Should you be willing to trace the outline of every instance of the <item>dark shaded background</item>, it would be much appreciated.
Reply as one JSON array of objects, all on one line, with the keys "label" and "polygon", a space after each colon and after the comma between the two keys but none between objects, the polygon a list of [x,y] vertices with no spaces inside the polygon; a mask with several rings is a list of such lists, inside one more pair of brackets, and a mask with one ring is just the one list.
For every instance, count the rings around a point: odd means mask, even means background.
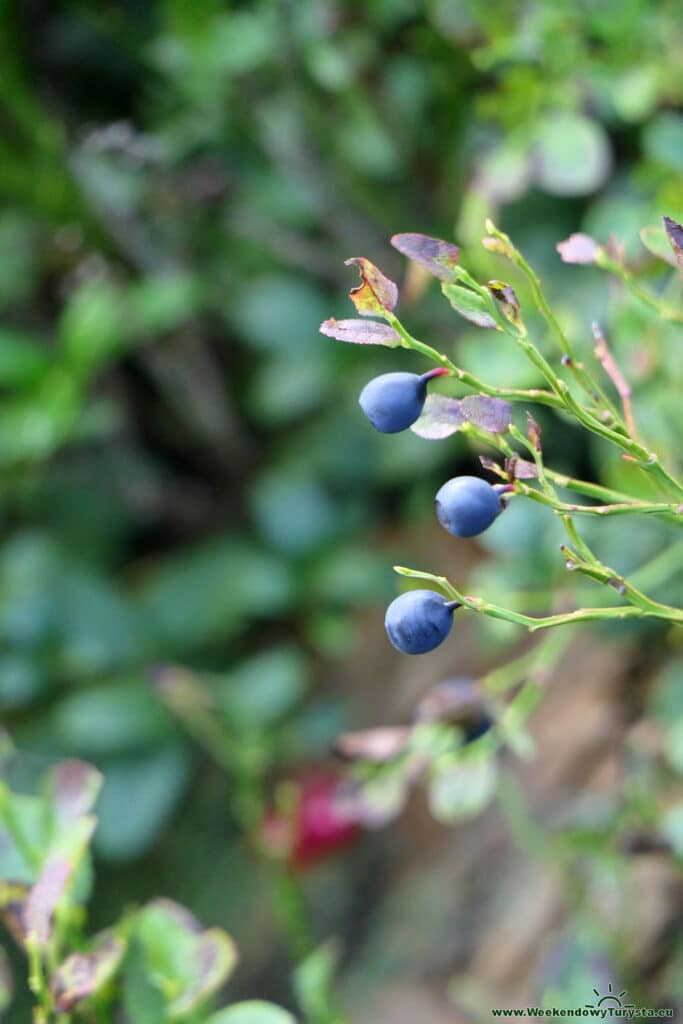
[{"label": "dark shaded background", "polygon": [[[514,651],[520,637],[504,624],[485,624],[424,665],[405,664],[384,641],[382,607],[394,593],[393,562],[468,575],[468,589],[504,603],[505,594],[524,587],[542,603],[564,575],[552,522],[537,510],[511,511],[480,548],[449,545],[433,526],[430,497],[448,473],[476,468],[476,458],[459,438],[434,446],[409,434],[389,438],[373,433],[355,405],[357,392],[375,372],[420,366],[411,354],[349,349],[316,333],[324,317],[349,315],[347,256],[366,255],[400,281],[405,265],[386,241],[393,232],[418,230],[457,240],[474,271],[501,273],[477,245],[491,214],[540,270],[579,349],[590,354],[589,319],[606,318],[617,353],[637,389],[637,416],[652,445],[680,460],[683,353],[680,329],[660,323],[592,269],[562,267],[553,246],[573,229],[620,238],[648,274],[638,231],[666,214],[683,220],[683,38],[679,3],[469,2],[465,0],[229,3],[7,2],[0,12],[0,513],[0,714],[19,751],[13,771],[22,786],[63,755],[87,758],[104,770],[91,923],[105,926],[125,904],[163,892],[235,934],[243,962],[232,990],[289,1002],[288,965],[264,872],[243,836],[255,816],[254,777],[266,786],[325,764],[333,738],[344,728],[401,720],[423,687],[443,676],[484,670]],[[613,826],[635,789],[653,813],[679,806],[683,734],[670,723],[683,712],[681,640],[650,628],[598,632],[558,675],[555,710],[540,720],[538,759],[524,771],[539,814],[570,837],[550,865],[534,871],[531,851],[515,852],[497,812],[446,833],[418,806],[399,824],[361,839],[344,858],[312,870],[305,882],[316,934],[345,938],[342,984],[355,1021],[482,1020],[490,1006],[541,995],[578,1005],[610,979],[666,1006],[681,997],[680,881],[668,860],[648,890],[610,843]],[[534,379],[504,341],[482,339],[429,291],[412,300],[409,281],[402,310],[417,334],[454,350],[460,363],[493,382],[527,387]],[[172,663],[207,675],[224,729],[239,749],[226,774],[166,709],[149,670]],[[547,461],[618,486],[637,487],[626,466],[562,421],[544,419]],[[675,529],[646,522],[598,533],[605,557],[624,572],[671,543]],[[644,948],[630,944],[625,884],[661,905]],[[680,812],[674,841],[683,849]]]}]

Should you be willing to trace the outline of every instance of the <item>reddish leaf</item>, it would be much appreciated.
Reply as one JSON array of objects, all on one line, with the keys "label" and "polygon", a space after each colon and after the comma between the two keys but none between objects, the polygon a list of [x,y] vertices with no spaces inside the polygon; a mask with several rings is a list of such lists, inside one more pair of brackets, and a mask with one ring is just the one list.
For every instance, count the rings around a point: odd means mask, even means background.
[{"label": "reddish leaf", "polygon": [[672,249],[675,256],[677,265],[683,275],[683,226],[667,216],[663,216],[663,221],[665,230]]},{"label": "reddish leaf", "polygon": [[71,864],[61,858],[47,861],[38,880],[29,892],[24,910],[24,927],[27,935],[32,935],[40,947],[45,947],[50,937],[50,928],[52,916],[64,893],[73,869]]},{"label": "reddish leaf", "polygon": [[396,284],[386,277],[382,273],[377,267],[364,257],[358,257],[345,260],[345,265],[355,265],[359,267],[361,278],[361,284],[350,291],[350,296],[358,312],[363,316],[383,315],[385,311],[393,312],[398,300],[398,290]]},{"label": "reddish leaf", "polygon": [[93,766],[78,760],[67,760],[60,763],[52,770],[48,785],[57,818],[63,823],[67,824],[85,814],[92,808],[102,782],[102,775]]},{"label": "reddish leaf", "polygon": [[126,948],[123,940],[109,931],[103,933],[96,942],[95,947],[91,953],[73,953],[59,965],[52,977],[50,986],[57,1010],[62,1013],[68,1013],[82,1001],[97,992],[113,977],[121,963]]},{"label": "reddish leaf", "polygon": [[376,728],[344,734],[338,738],[334,746],[334,753],[346,760],[363,760],[381,763],[392,759],[404,751],[410,739],[412,732],[410,728],[404,726]]},{"label": "reddish leaf", "polygon": [[319,329],[322,334],[341,341],[354,344],[361,344],[380,345],[392,348],[399,346],[402,340],[394,329],[383,323],[374,321],[353,319],[337,320],[333,318],[329,318],[321,324]]},{"label": "reddish leaf", "polygon": [[505,466],[508,477],[511,481],[518,479],[535,479],[538,475],[538,471],[536,465],[532,462],[522,459],[519,456],[515,455],[505,460]]},{"label": "reddish leaf", "polygon": [[557,243],[556,248],[563,261],[570,264],[591,264],[595,262],[595,258],[600,247],[596,241],[588,235],[583,233],[574,233],[565,240]]},{"label": "reddish leaf", "polygon": [[394,235],[390,240],[393,247],[409,259],[419,264],[435,277],[443,281],[454,281],[454,275],[453,270],[457,264],[459,256],[459,248],[455,245],[439,239],[417,233],[404,233]]},{"label": "reddish leaf", "polygon": [[527,436],[535,451],[539,452],[542,450],[541,443],[541,435],[542,431],[540,426],[531,414],[527,413]]}]

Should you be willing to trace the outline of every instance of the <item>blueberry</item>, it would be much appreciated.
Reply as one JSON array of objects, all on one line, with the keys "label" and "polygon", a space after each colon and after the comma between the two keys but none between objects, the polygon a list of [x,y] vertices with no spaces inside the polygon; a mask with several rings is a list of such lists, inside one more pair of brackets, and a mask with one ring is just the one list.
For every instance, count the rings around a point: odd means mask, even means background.
[{"label": "blueberry", "polygon": [[382,433],[395,433],[405,430],[419,418],[426,398],[428,381],[434,377],[448,373],[447,368],[438,368],[420,376],[411,373],[401,372],[389,373],[376,377],[367,384],[361,393],[359,400],[362,410],[375,428]]},{"label": "blueberry", "polygon": [[447,481],[438,491],[435,499],[437,516],[442,526],[452,534],[459,537],[471,537],[480,534],[490,526],[502,510],[500,495],[487,481],[476,477],[462,476]]},{"label": "blueberry", "polygon": [[385,627],[389,638],[393,646],[404,654],[419,654],[428,652],[443,642],[451,629],[453,610],[458,607],[458,602],[449,602],[440,594],[431,590],[421,589],[407,592],[395,599],[386,610]]}]

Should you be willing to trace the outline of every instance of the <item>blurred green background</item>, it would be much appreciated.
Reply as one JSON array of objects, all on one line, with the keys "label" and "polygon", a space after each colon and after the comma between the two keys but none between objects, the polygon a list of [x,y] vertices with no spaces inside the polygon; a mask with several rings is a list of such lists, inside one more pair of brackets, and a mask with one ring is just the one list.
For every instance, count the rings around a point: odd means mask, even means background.
[{"label": "blurred green background", "polygon": [[[244,840],[250,778],[273,782],[326,762],[333,738],[344,728],[384,721],[387,675],[399,669],[381,630],[381,607],[396,593],[390,566],[419,550],[432,570],[445,571],[431,516],[431,495],[449,472],[477,464],[460,439],[433,445],[409,434],[386,438],[371,431],[355,403],[360,388],[374,373],[420,365],[412,355],[345,347],[317,334],[323,318],[353,315],[345,293],[355,280],[343,259],[362,254],[402,281],[404,264],[386,241],[396,231],[422,231],[458,241],[475,272],[502,274],[477,245],[490,214],[536,265],[580,351],[590,353],[590,318],[607,321],[616,353],[637,390],[636,414],[649,443],[680,460],[683,345],[680,327],[661,323],[590,268],[563,268],[553,246],[573,230],[621,239],[634,263],[658,279],[638,232],[666,214],[683,221],[683,18],[679,2],[409,0],[220,2],[7,0],[0,8],[0,644],[0,717],[16,743],[15,783],[24,787],[61,756],[85,757],[104,771],[92,923],[104,926],[128,903],[163,892],[233,933],[243,953],[236,989],[288,1002],[287,964],[259,867]],[[377,992],[385,982],[363,944],[370,896],[388,863],[399,876],[406,847],[391,829],[362,839],[349,856],[310,879],[315,929],[346,938],[345,968]],[[493,558],[476,563],[468,589],[502,602],[518,588],[543,593],[565,574],[551,518],[536,508],[511,511],[485,542]],[[419,337],[456,348],[458,362],[494,383],[534,383],[515,352],[454,317],[432,291],[409,298],[402,313]],[[155,666],[189,667],[209,682],[223,728],[240,750],[227,775],[178,723],[151,682]],[[628,467],[559,420],[544,419],[548,462],[635,489]],[[599,533],[602,555],[625,572],[669,545],[676,529],[647,522]],[[642,627],[627,634],[630,664],[668,674],[657,690],[660,709],[683,680],[670,636]],[[487,668],[519,638],[506,625],[487,623],[470,642],[472,665]],[[599,979],[582,938],[552,977]],[[450,966],[426,963],[425,976]]]}]

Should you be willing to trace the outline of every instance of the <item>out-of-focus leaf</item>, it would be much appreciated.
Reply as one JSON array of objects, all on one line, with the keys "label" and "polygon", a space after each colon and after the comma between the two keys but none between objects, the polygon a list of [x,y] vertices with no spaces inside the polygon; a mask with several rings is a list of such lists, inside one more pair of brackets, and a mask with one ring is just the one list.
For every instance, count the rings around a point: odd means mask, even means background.
[{"label": "out-of-focus leaf", "polygon": [[153,984],[159,989],[167,1003],[167,1011],[170,1017],[185,1018],[226,981],[236,966],[238,957],[233,941],[226,933],[217,928],[199,931],[200,926],[185,909],[167,900],[156,900],[140,911],[137,932],[144,951],[146,969]]},{"label": "out-of-focus leaf", "polygon": [[19,945],[23,944],[26,936],[24,916],[25,906],[29,888],[26,884],[12,881],[6,881],[0,878],[0,917],[7,929]]},{"label": "out-of-focus leaf", "polygon": [[489,310],[485,299],[474,290],[458,284],[442,284],[442,291],[454,309],[467,320],[482,328],[497,329],[498,325]]},{"label": "out-of-focus leaf", "polygon": [[533,169],[535,179],[541,188],[555,195],[566,196],[586,195],[597,190],[606,180],[610,170],[612,161],[610,145],[606,134],[600,123],[583,115],[569,112],[557,112],[542,119],[537,125]]},{"label": "out-of-focus leaf", "polygon": [[664,226],[668,239],[674,254],[677,266],[683,275],[683,226],[666,215],[663,219]]},{"label": "out-of-focus leaf", "polygon": [[455,245],[439,239],[417,233],[402,233],[392,236],[391,245],[409,259],[418,263],[436,278],[447,282],[454,281],[454,269],[458,262],[460,249]]},{"label": "out-of-focus leaf", "polygon": [[196,279],[188,273],[176,271],[167,272],[144,278],[129,290],[126,296],[126,306],[129,328],[138,333],[153,333],[165,331],[175,327],[194,314],[197,308],[199,296]]},{"label": "out-of-focus leaf", "polygon": [[96,768],[82,761],[76,760],[68,760],[59,763],[52,771],[48,780],[48,798],[60,825],[68,825],[92,809],[102,784],[102,775]]},{"label": "out-of-focus leaf", "polygon": [[470,422],[483,429],[493,433],[504,433],[509,428],[511,420],[511,404],[505,400],[483,395],[466,396],[463,400],[437,394],[429,394],[427,398],[421,414],[411,430],[419,436],[431,440],[438,440],[449,436],[457,431],[466,423]]},{"label": "out-of-focus leaf", "polygon": [[431,722],[442,721],[457,722],[481,713],[485,707],[485,699],[480,686],[476,680],[465,678],[453,678],[434,685],[423,696],[415,707],[415,719],[420,722]]},{"label": "out-of-focus leaf", "polygon": [[40,347],[32,337],[6,327],[0,327],[0,385],[4,387],[13,387],[29,385],[38,380],[48,365],[47,353]]},{"label": "out-of-focus leaf", "polygon": [[[114,862],[123,862],[141,854],[152,842],[173,811],[187,784],[190,768],[190,756],[184,748],[177,746],[141,756],[108,761],[104,766],[104,784],[98,804],[98,826],[94,846],[101,856]],[[131,813],[131,793],[135,793],[135,813]]]},{"label": "out-of-focus leaf", "polygon": [[683,717],[677,719],[667,732],[666,741],[666,752],[669,761],[676,771],[683,775]]},{"label": "out-of-focus leaf", "polygon": [[274,1004],[259,1000],[249,1000],[238,1003],[219,1011],[211,1016],[205,1024],[297,1024],[296,1019],[288,1012]]},{"label": "out-of-focus leaf", "polygon": [[646,226],[641,229],[640,234],[641,240],[646,249],[653,255],[667,263],[674,268],[678,268],[676,256],[672,250],[668,235],[664,227],[660,226]]},{"label": "out-of-focus leaf", "polygon": [[387,726],[343,734],[337,740],[334,746],[334,751],[337,755],[345,760],[361,760],[381,763],[392,759],[407,749],[412,732],[411,727],[399,726],[391,727]]},{"label": "out-of-focus leaf", "polygon": [[[43,800],[37,797],[11,792],[4,782],[0,781],[0,860],[0,878],[11,879],[19,882],[31,884],[36,881],[44,855],[47,850],[51,836],[51,825]],[[18,845],[14,838],[18,834],[22,837]],[[11,828],[6,824],[9,818],[13,824]]]},{"label": "out-of-focus leaf", "polygon": [[4,948],[0,947],[0,1013],[7,1009],[12,1000],[14,989],[13,981],[8,957]]},{"label": "out-of-focus leaf", "polygon": [[333,991],[335,975],[339,959],[340,951],[339,946],[334,941],[328,941],[319,946],[298,964],[293,974],[293,985],[298,1004],[309,1021],[323,1020],[329,1015],[331,995]]},{"label": "out-of-focus leaf", "polygon": [[87,371],[98,367],[120,351],[124,336],[123,327],[126,322],[124,297],[111,283],[99,280],[85,282],[70,298],[60,321],[59,331],[65,353],[70,362],[78,369]]},{"label": "out-of-focus leaf", "polygon": [[230,673],[220,689],[218,698],[221,709],[231,727],[239,731],[244,728],[261,729],[271,726],[293,709],[305,693],[310,677],[310,669],[303,654],[297,647],[277,647],[258,654],[236,666]]},{"label": "out-of-focus leaf", "polygon": [[563,262],[570,264],[591,264],[595,262],[595,257],[600,248],[597,242],[590,236],[584,233],[574,233],[566,239],[556,244],[556,248]]},{"label": "out-of-focus leaf", "polygon": [[356,344],[381,345],[392,349],[400,345],[401,339],[395,330],[384,323],[352,319],[340,320],[329,318],[321,324],[319,329],[322,334],[341,341]]},{"label": "out-of-focus leaf", "polygon": [[100,756],[108,754],[121,754],[137,750],[147,750],[172,736],[174,731],[172,721],[155,699],[143,677],[116,679],[96,687],[69,693],[55,706],[52,718],[53,727],[62,745],[69,750],[84,756]]},{"label": "out-of-focus leaf", "polygon": [[345,261],[345,265],[357,265],[361,275],[361,284],[351,290],[349,294],[358,312],[363,316],[382,316],[385,311],[393,312],[398,300],[398,289],[395,283],[386,277],[377,267],[364,257],[354,257]]},{"label": "out-of-focus leaf", "polygon": [[32,938],[41,948],[46,945],[50,937],[50,926],[53,913],[63,897],[74,866],[61,859],[49,859],[38,880],[28,894],[24,912],[24,924],[27,936]]},{"label": "out-of-focus leaf", "polygon": [[50,988],[57,1010],[67,1014],[81,1002],[97,992],[112,979],[121,964],[126,948],[124,940],[110,931],[106,931],[96,938],[91,952],[85,953],[79,952],[71,954],[59,965],[51,977]]},{"label": "out-of-focus leaf", "polygon": [[663,165],[669,173],[673,171],[679,175],[683,170],[683,118],[680,113],[669,111],[663,111],[644,127],[642,138],[644,150],[647,156]]},{"label": "out-of-focus leaf", "polygon": [[430,809],[435,818],[445,824],[453,824],[459,821],[476,815],[482,811],[491,799],[495,790],[497,776],[495,762],[490,755],[477,751],[476,755],[457,755],[434,765],[428,788],[428,800]]},{"label": "out-of-focus leaf", "polygon": [[675,853],[679,858],[683,858],[683,801],[672,805],[665,811],[660,821],[659,830],[663,835],[671,844]]}]

